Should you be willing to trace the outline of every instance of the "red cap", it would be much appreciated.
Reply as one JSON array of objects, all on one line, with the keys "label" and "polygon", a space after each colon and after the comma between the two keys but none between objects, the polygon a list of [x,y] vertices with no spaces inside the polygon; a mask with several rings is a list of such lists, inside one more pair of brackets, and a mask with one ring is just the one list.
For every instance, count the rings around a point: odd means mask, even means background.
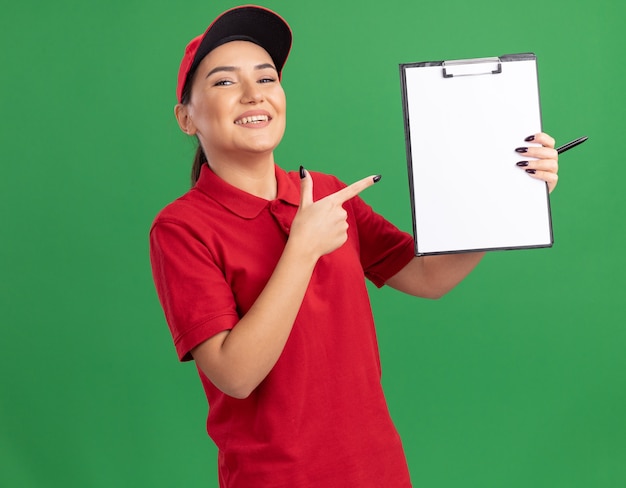
[{"label": "red cap", "polygon": [[262,7],[251,5],[245,5],[228,10],[217,17],[203,34],[191,40],[187,46],[179,70],[177,88],[177,100],[181,102],[183,92],[186,84],[204,57],[211,51],[221,45],[234,40],[245,40],[253,42],[264,48],[270,55],[280,76],[290,51],[292,42],[292,32],[286,21],[273,11]]}]

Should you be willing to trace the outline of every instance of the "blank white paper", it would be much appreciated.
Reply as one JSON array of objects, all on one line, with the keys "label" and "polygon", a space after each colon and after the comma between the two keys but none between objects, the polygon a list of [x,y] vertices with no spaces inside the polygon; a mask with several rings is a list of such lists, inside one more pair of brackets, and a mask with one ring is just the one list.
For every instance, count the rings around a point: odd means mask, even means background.
[{"label": "blank white paper", "polygon": [[417,255],[465,251],[543,247],[552,246],[552,230],[548,195],[546,183],[532,178],[515,164],[528,158],[514,151],[516,147],[533,145],[524,141],[524,137],[542,131],[536,63],[534,58],[502,62],[502,73],[446,77],[442,76],[442,66],[426,66],[404,65],[405,116],[414,217],[414,230]]}]

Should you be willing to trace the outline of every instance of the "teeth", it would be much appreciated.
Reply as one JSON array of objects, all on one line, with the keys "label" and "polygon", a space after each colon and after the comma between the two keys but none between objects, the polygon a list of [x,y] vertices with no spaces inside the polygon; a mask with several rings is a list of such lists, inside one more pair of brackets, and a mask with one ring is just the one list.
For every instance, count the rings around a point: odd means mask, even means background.
[{"label": "teeth", "polygon": [[235,122],[236,124],[240,125],[252,123],[268,121],[269,119],[270,118],[266,115],[256,115],[252,116],[246,117],[236,120]]}]

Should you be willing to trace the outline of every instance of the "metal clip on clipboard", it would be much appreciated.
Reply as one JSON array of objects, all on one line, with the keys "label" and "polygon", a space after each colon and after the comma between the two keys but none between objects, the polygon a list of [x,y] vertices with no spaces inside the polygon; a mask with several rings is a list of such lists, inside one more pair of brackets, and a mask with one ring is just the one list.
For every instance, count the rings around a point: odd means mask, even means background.
[{"label": "metal clip on clipboard", "polygon": [[490,58],[481,58],[466,60],[461,60],[443,61],[443,78],[449,78],[463,76],[471,76],[491,74],[498,74],[502,73],[502,63],[500,57],[494,57]]}]

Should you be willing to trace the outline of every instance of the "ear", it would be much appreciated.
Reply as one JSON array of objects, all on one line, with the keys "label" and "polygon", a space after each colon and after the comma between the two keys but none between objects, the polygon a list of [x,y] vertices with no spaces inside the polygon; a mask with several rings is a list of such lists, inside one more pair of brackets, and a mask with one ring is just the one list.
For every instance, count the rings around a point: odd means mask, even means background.
[{"label": "ear", "polygon": [[196,133],[196,129],[191,118],[189,113],[188,106],[180,103],[175,106],[175,116],[179,125],[180,129],[184,132],[189,135],[193,135]]}]

